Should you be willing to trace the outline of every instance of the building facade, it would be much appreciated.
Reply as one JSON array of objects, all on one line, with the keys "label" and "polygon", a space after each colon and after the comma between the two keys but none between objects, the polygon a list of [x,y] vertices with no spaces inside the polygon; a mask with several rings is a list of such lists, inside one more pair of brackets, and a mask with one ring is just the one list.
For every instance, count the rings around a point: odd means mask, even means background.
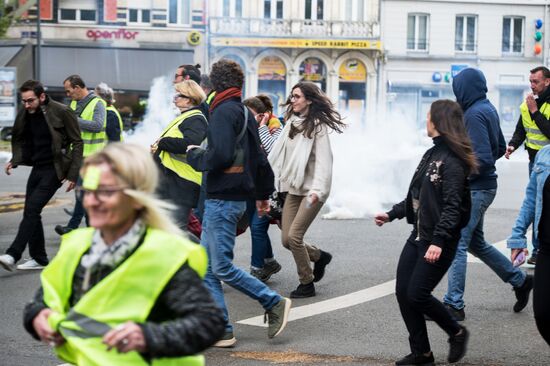
[{"label": "building facade", "polygon": [[325,0],[215,0],[208,2],[209,20],[208,34],[209,42],[209,59],[214,62],[221,58],[231,58],[240,63],[246,74],[245,96],[251,96],[261,93],[269,94],[276,106],[283,103],[289,94],[292,86],[301,80],[316,82],[341,109],[356,109],[364,112],[377,104],[378,72],[381,51],[378,1],[350,0],[335,1]]},{"label": "building facade", "polygon": [[391,111],[398,111],[403,115],[420,124],[425,120],[430,104],[438,98],[454,98],[452,87],[452,76],[465,67],[476,67],[484,72],[488,83],[488,97],[498,110],[505,134],[511,134],[519,117],[519,107],[529,89],[529,70],[537,66],[547,64],[548,50],[546,37],[548,8],[547,1],[486,0],[482,1],[457,0],[383,0],[381,14],[382,27],[381,38],[384,44],[384,61],[381,74],[381,100]]},{"label": "building facade", "polygon": [[[63,80],[70,74],[80,74],[90,89],[103,80],[116,90],[119,100],[144,98],[149,90],[153,78],[164,75],[172,75],[177,66],[185,64],[205,63],[206,50],[205,41],[206,20],[203,0],[40,0],[41,36],[40,61],[37,62],[36,31],[37,7],[33,6],[24,14],[22,19],[9,29],[8,38],[0,44],[4,66],[17,66],[19,83],[40,74],[40,78],[50,93],[62,96]],[[31,1],[20,1],[20,7]]]}]

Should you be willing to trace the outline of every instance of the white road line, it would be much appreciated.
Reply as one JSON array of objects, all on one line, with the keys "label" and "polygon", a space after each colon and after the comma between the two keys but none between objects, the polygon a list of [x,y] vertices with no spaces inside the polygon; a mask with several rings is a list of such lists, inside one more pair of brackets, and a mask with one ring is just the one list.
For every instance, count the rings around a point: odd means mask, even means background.
[{"label": "white road line", "polygon": [[[292,321],[317,315],[353,306],[374,300],[395,293],[395,279],[372,287],[341,296],[311,304],[297,307],[291,309],[288,321]],[[263,316],[257,316],[238,321],[237,323],[261,327],[268,327],[263,321]],[[508,258],[510,253],[506,246],[506,240],[502,240],[492,245]],[[468,252],[467,261],[471,263],[484,263]],[[530,237],[530,232],[528,232],[526,237]],[[526,267],[534,267],[527,264]]]},{"label": "white road line", "polygon": [[[290,310],[289,321],[292,321],[324,313],[349,307],[380,298],[394,293],[395,287],[395,280],[392,280],[379,285],[345,295],[311,304],[293,308]],[[236,322],[242,324],[264,327],[268,326],[263,323],[263,316],[258,316],[246,319]]]}]

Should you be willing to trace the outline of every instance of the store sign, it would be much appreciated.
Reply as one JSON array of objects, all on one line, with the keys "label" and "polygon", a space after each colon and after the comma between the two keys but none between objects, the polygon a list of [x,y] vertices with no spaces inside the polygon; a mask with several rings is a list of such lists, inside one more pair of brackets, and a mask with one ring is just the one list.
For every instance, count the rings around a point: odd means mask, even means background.
[{"label": "store sign", "polygon": [[451,64],[451,74],[452,78],[456,77],[457,74],[464,69],[469,67],[469,65],[465,64]]},{"label": "store sign", "polygon": [[123,29],[119,29],[115,31],[101,30],[93,29],[89,29],[86,33],[87,37],[92,39],[95,41],[101,39],[134,40],[139,33],[140,32],[134,32]]},{"label": "store sign", "polygon": [[273,56],[264,57],[260,62],[258,70],[258,80],[285,80],[286,68],[283,62],[279,57]]},{"label": "store sign", "polygon": [[201,41],[201,34],[197,31],[193,31],[189,33],[187,37],[187,41],[190,45],[195,46],[199,45]]},{"label": "store sign", "polygon": [[301,63],[299,71],[301,79],[307,81],[311,81],[315,82],[324,80],[326,75],[326,68],[323,62],[317,58],[311,57],[307,58]]},{"label": "store sign", "polygon": [[16,75],[16,67],[0,67],[0,122],[4,125],[12,125],[15,119],[17,110]]},{"label": "store sign", "polygon": [[341,81],[350,82],[365,82],[367,74],[365,65],[360,60],[356,59],[349,59],[342,63],[339,70],[339,77]]},{"label": "store sign", "polygon": [[314,48],[345,49],[382,50],[382,44],[380,41],[359,40],[354,40],[312,39],[275,38],[239,38],[213,37],[211,43],[213,46],[226,47],[230,46],[237,47],[257,47],[296,48]]}]

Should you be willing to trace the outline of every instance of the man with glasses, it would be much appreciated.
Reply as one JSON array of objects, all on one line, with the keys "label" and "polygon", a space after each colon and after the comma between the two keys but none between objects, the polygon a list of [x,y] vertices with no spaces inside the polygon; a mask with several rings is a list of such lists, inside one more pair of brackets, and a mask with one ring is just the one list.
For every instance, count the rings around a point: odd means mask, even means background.
[{"label": "man with glasses", "polygon": [[82,159],[83,145],[77,120],[73,112],[67,107],[50,99],[45,93],[40,81],[28,80],[20,88],[23,107],[16,116],[12,137],[12,160],[5,165],[5,174],[10,175],[12,169],[20,165],[33,166],[27,183],[23,219],[20,224],[18,232],[11,246],[7,249],[6,254],[0,256],[0,266],[11,272],[16,268],[15,264],[20,260],[27,243],[31,259],[16,267],[25,270],[41,269],[48,264],[41,214],[42,210],[64,181],[68,182],[67,191],[72,190],[75,186]]}]

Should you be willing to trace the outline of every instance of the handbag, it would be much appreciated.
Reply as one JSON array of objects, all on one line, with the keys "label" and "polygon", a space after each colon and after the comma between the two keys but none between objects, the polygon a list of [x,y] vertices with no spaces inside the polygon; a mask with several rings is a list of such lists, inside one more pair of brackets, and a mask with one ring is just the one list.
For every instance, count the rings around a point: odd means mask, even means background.
[{"label": "handbag", "polygon": [[274,191],[269,198],[270,212],[269,210],[268,216],[273,220],[281,220],[282,216],[283,209],[284,203],[288,192],[280,192]]}]

